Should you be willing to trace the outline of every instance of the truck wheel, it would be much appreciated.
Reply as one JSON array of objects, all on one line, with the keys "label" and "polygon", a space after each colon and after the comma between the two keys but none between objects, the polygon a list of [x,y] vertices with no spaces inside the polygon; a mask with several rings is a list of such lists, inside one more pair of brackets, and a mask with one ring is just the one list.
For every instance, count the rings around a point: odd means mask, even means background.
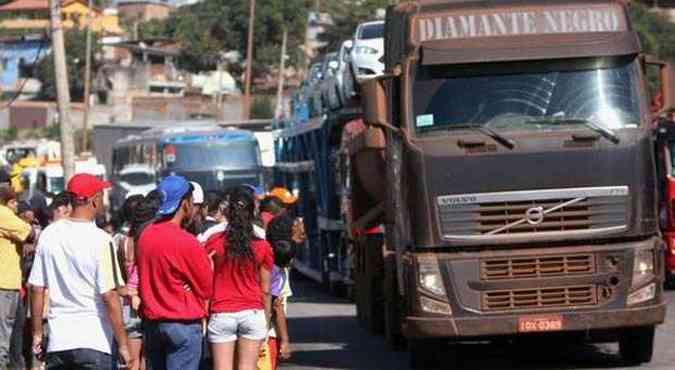
[{"label": "truck wheel", "polygon": [[401,331],[401,304],[402,304],[397,282],[396,269],[396,259],[394,254],[390,254],[385,257],[385,276],[384,281],[385,309],[384,313],[385,319],[385,342],[389,350],[396,351],[402,351],[405,347],[405,339]]},{"label": "truck wheel", "polygon": [[366,256],[366,285],[365,298],[367,307],[368,327],[369,331],[376,334],[380,334],[384,333],[385,318],[383,316],[385,302],[384,285],[384,262],[382,254],[382,245],[383,241],[381,236],[371,235],[367,235],[365,244],[366,248],[365,252]]},{"label": "truck wheel", "polygon": [[414,340],[409,340],[410,368],[415,370],[430,369],[440,369],[441,367],[440,354],[443,353],[445,358],[446,353],[443,351],[442,344],[439,340],[425,339],[416,339]]},{"label": "truck wheel", "polygon": [[653,325],[648,327],[630,328],[621,333],[619,341],[619,347],[622,358],[628,363],[632,365],[637,365],[651,361],[653,353],[655,329]]},{"label": "truck wheel", "polygon": [[675,274],[670,272],[666,272],[665,279],[665,285],[664,283],[665,288],[671,290],[675,289]]}]

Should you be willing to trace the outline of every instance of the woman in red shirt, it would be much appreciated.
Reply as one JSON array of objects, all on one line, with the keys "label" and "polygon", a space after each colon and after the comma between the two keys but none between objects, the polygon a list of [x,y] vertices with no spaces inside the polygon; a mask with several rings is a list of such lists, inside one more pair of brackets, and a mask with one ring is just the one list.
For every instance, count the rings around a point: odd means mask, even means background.
[{"label": "woman in red shirt", "polygon": [[211,343],[215,370],[231,370],[234,366],[234,355],[236,347],[238,370],[255,370],[260,348],[268,333],[271,311],[270,279],[274,261],[272,249],[267,241],[256,238],[252,228],[255,217],[255,198],[245,189],[237,189],[230,195],[227,213],[228,225],[225,231],[215,235],[206,242],[206,248],[214,260],[214,296],[211,303],[211,314],[208,327],[209,342]]}]

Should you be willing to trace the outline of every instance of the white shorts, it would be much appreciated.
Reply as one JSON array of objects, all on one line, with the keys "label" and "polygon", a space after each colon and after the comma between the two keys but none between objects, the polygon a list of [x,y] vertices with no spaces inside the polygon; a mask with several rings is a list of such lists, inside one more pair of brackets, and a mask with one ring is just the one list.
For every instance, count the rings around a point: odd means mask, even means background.
[{"label": "white shorts", "polygon": [[208,339],[210,343],[222,343],[235,341],[240,338],[257,341],[265,339],[268,329],[266,320],[264,310],[245,310],[240,312],[228,313],[217,313],[210,316],[208,327]]}]

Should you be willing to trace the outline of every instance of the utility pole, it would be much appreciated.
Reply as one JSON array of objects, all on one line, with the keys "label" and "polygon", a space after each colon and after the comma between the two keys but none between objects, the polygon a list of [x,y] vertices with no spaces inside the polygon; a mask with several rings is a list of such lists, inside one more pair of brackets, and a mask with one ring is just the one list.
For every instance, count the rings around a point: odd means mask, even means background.
[{"label": "utility pole", "polygon": [[86,41],[86,53],[85,70],[84,93],[83,103],[84,103],[82,131],[81,152],[86,152],[87,148],[88,134],[87,136],[89,115],[90,97],[91,71],[92,37],[92,31],[91,29],[93,21],[92,16],[92,0],[88,0],[87,22]]},{"label": "utility pole", "polygon": [[64,173],[64,179],[66,182],[73,176],[75,171],[74,164],[75,150],[74,146],[73,133],[70,118],[70,99],[64,42],[64,38],[61,20],[61,0],[50,0],[50,10],[52,38],[52,47],[54,55],[54,65],[57,93],[57,101],[59,113],[61,144],[61,156]]},{"label": "utility pole", "polygon": [[277,119],[281,118],[283,111],[283,91],[285,75],[285,65],[288,31],[285,27],[283,31],[281,53],[278,78],[277,97],[275,114],[275,118]]},{"label": "utility pole", "polygon": [[223,62],[221,58],[219,56],[217,64],[218,84],[217,102],[217,106],[219,110],[219,117],[222,116],[222,97],[223,83],[222,79],[223,75],[223,70],[222,66]]},{"label": "utility pole", "polygon": [[250,14],[247,45],[247,54],[245,82],[245,89],[244,98],[242,106],[242,120],[248,120],[250,116],[251,96],[251,87],[252,71],[251,73],[253,59],[252,55],[253,51],[253,38],[254,34],[255,12],[256,0],[250,0]]}]

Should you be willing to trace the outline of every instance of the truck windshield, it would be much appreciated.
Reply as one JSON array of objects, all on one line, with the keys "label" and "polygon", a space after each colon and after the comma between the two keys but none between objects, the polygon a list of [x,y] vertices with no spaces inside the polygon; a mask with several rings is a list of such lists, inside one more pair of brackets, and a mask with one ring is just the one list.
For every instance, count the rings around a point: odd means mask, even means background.
[{"label": "truck windshield", "polygon": [[594,64],[598,67],[571,70],[563,68],[553,69],[551,64],[531,62],[522,73],[522,65],[506,64],[502,67],[492,68],[489,73],[453,75],[448,72],[448,66],[418,66],[413,87],[414,125],[418,133],[441,131],[470,126],[482,126],[497,130],[524,130],[545,131],[579,129],[593,124],[609,131],[638,126],[640,121],[639,66],[634,58]]},{"label": "truck windshield", "polygon": [[62,177],[52,177],[47,180],[49,181],[48,190],[49,192],[54,194],[58,194],[64,191],[65,189],[65,185],[64,178]]},{"label": "truck windshield", "polygon": [[254,141],[238,141],[232,142],[215,143],[205,142],[183,144],[170,144],[164,147],[164,160],[168,167],[175,170],[179,169],[200,170],[210,170],[215,169],[234,170],[258,168],[260,166],[258,144]]}]

